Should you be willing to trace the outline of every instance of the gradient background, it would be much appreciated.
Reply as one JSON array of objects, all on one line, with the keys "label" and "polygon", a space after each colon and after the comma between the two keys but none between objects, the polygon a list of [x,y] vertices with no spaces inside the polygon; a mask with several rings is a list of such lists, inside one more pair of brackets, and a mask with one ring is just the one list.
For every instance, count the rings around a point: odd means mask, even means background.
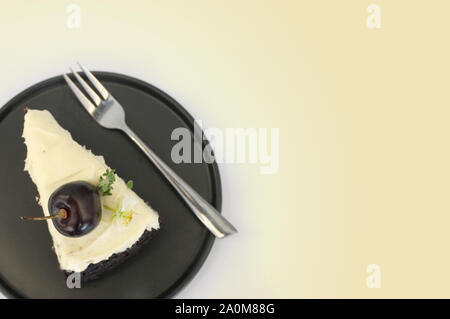
[{"label": "gradient background", "polygon": [[[3,3],[0,15],[0,37],[2,45],[0,64],[0,101],[2,105],[19,92],[38,81],[64,72],[79,59],[91,69],[125,73],[156,85],[174,97],[208,127],[280,127],[280,171],[273,175],[261,175],[256,164],[221,164],[224,190],[224,213],[241,232],[217,243],[197,277],[176,297],[449,297],[450,153],[448,143],[450,132],[449,55],[450,1],[361,1],[86,1],[21,1]],[[382,29],[368,29],[366,7],[373,2],[381,6],[382,12]],[[368,289],[366,267],[373,263],[381,266],[382,289]],[[81,6],[81,29],[67,29],[67,5],[72,2]]]}]

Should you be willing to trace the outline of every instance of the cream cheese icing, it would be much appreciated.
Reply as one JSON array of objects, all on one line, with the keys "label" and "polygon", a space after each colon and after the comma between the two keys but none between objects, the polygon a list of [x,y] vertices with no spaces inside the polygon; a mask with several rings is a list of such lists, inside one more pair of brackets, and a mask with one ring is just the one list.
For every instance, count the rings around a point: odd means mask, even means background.
[{"label": "cream cheese icing", "polygon": [[[127,187],[126,183],[117,174],[111,196],[102,196],[102,219],[97,227],[89,233],[81,237],[73,238],[62,235],[56,229],[51,221],[47,222],[53,242],[55,252],[62,270],[80,272],[86,269],[90,263],[94,264],[107,259],[116,253],[120,253],[131,247],[141,237],[145,230],[159,229],[159,223],[158,214],[141,199],[137,194]],[[44,215],[49,216],[48,200],[52,193],[61,185],[75,181],[85,181],[97,186],[100,176],[109,168],[105,162],[103,156],[96,156],[90,151],[73,140],[71,134],[60,126],[48,110],[27,110],[25,117],[23,135],[27,149],[27,156],[25,162],[25,168],[38,190]],[[132,213],[126,222],[114,217],[114,212],[106,207],[119,207],[123,210]]]}]

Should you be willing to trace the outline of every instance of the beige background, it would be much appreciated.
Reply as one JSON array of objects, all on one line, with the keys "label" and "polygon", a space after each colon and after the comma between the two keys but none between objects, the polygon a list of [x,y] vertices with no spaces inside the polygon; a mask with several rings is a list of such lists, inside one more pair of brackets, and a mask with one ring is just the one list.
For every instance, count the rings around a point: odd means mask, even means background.
[{"label": "beige background", "polygon": [[[366,25],[368,1],[94,1],[73,1],[81,6],[81,28],[72,30],[66,26],[68,1],[25,1],[3,2],[0,14],[0,38],[2,45],[0,64],[0,99],[1,105],[31,84],[63,72],[78,59],[92,69],[118,72],[141,78],[163,89],[174,97],[208,127],[280,127],[280,171],[274,175],[261,175],[255,164],[221,164],[224,186],[224,212],[239,229],[239,234],[216,243],[209,259],[192,282],[177,297],[449,297],[449,233],[450,153],[448,145],[450,134],[449,60],[450,48],[448,40],[450,1],[372,1],[382,8],[381,29],[369,29]],[[382,289],[368,289],[366,268],[370,263],[381,266]]]}]

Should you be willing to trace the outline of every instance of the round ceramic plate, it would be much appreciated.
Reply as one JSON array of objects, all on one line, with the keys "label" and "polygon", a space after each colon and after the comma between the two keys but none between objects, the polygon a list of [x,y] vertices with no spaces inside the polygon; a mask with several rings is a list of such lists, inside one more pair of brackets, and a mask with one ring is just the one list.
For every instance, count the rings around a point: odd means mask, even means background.
[{"label": "round ceramic plate", "polygon": [[[18,95],[0,110],[0,289],[7,297],[38,298],[163,298],[172,296],[191,280],[206,258],[215,239],[193,214],[156,168],[128,137],[119,131],[104,129],[93,120],[80,104],[63,80],[61,75],[37,84]],[[160,214],[162,225],[152,240],[135,255],[113,270],[103,274],[100,279],[82,284],[80,289],[68,289],[52,248],[52,242],[46,223],[20,221],[19,216],[40,216],[43,210],[35,201],[37,190],[24,168],[26,149],[22,137],[25,106],[34,109],[46,109],[50,111],[62,127],[70,131],[74,140],[92,150],[94,154],[104,156],[108,165],[115,169],[122,178],[134,181],[134,190]],[[193,119],[182,106],[162,91],[142,81],[119,74],[100,72],[93,72],[97,77],[125,108],[128,124],[155,153],[217,209],[221,208],[221,186],[217,165],[204,163],[194,164],[174,164],[170,157],[172,147],[178,142],[170,139],[173,129],[184,126],[193,132]]]}]

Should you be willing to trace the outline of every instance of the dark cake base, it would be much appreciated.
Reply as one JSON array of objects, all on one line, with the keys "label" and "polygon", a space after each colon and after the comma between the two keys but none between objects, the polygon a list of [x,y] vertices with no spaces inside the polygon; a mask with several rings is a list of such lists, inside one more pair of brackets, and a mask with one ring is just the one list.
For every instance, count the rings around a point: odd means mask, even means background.
[{"label": "dark cake base", "polygon": [[[114,254],[108,259],[95,264],[90,264],[81,274],[81,282],[91,281],[100,277],[104,273],[119,266],[129,258],[137,253],[154,235],[158,230],[153,229],[150,231],[146,230],[136,243],[131,247],[121,253]],[[68,276],[74,272],[68,271],[63,271],[67,279]]]}]

